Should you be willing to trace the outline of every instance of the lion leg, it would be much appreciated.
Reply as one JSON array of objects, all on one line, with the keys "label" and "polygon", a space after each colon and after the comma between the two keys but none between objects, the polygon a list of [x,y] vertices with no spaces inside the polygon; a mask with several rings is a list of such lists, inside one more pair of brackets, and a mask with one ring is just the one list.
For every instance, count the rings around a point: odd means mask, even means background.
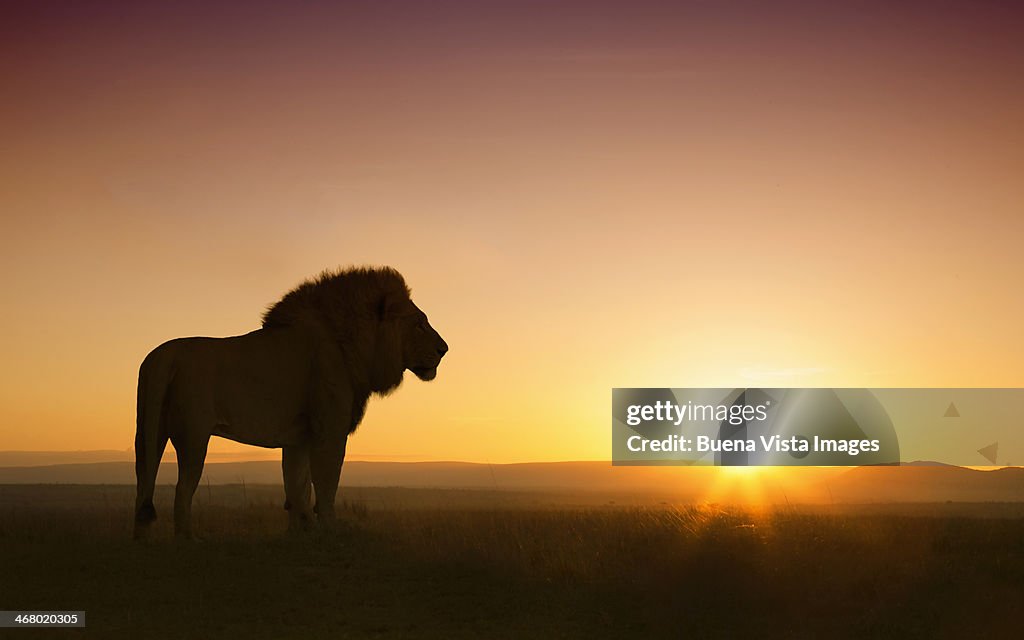
[{"label": "lion leg", "polygon": [[325,437],[325,442],[313,447],[310,453],[310,465],[312,480],[316,494],[316,512],[320,523],[326,527],[331,527],[335,518],[334,507],[347,440],[347,436],[342,436],[340,443]]},{"label": "lion leg", "polygon": [[202,475],[209,439],[208,435],[204,437],[186,437],[178,439],[172,436],[171,441],[175,448],[178,461],[178,478],[175,495],[174,513],[175,535],[182,538],[192,538],[191,513],[193,497]]},{"label": "lion leg", "polygon": [[136,447],[136,456],[137,494],[135,506],[135,515],[133,537],[138,540],[146,538],[152,524],[156,519],[156,513],[153,501],[159,463],[165,449],[167,441],[167,434],[160,432],[155,447],[156,453],[155,459],[149,459],[144,449],[145,445],[137,440]]},{"label": "lion leg", "polygon": [[289,531],[295,531],[308,530],[313,525],[313,515],[311,507],[312,492],[309,447],[300,445],[284,447],[282,451],[282,467],[286,497],[285,508],[289,513]]}]

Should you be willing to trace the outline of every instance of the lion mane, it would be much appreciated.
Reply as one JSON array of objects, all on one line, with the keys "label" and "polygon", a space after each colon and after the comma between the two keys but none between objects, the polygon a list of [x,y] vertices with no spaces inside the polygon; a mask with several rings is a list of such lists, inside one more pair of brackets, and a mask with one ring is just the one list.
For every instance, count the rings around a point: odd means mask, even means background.
[{"label": "lion mane", "polygon": [[341,341],[352,341],[355,336],[351,333],[355,327],[364,326],[380,317],[386,310],[383,306],[390,295],[409,300],[412,293],[400,272],[390,267],[355,267],[341,270],[326,270],[314,278],[308,279],[284,295],[280,300],[269,307],[263,316],[263,328],[290,326],[299,320],[312,314],[335,330],[337,338]]},{"label": "lion mane", "polygon": [[[312,322],[327,331],[341,352],[341,359],[358,396],[374,392],[384,396],[399,385],[393,380],[377,382],[372,379],[373,370],[383,368],[401,371],[400,353],[388,345],[381,345],[374,329],[390,308],[411,300],[411,291],[401,274],[391,267],[352,267],[339,270],[327,270],[295,287],[267,309],[263,316],[263,329],[270,329],[301,326]],[[389,358],[391,362],[380,362],[381,357]],[[358,424],[358,418],[352,428],[353,432]]]}]

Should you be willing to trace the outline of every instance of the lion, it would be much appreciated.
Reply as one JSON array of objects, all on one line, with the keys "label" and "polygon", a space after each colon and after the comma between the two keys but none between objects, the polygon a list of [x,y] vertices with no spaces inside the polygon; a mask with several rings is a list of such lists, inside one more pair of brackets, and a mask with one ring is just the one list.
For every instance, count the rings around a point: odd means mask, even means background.
[{"label": "lion", "polygon": [[[414,302],[402,275],[391,267],[361,267],[325,272],[291,290],[265,312],[261,328],[244,335],[222,338],[194,337],[171,340],[151,351],[140,366],[137,400],[135,538],[142,538],[156,517],[153,498],[158,466],[169,439],[176,452],[179,466],[174,505],[174,525],[176,536],[191,538],[191,504],[202,473],[211,435],[251,445],[282,449],[282,469],[290,529],[305,529],[316,521],[328,527],[334,518],[334,504],[349,435],[359,427],[371,394],[387,395],[399,386],[407,369],[424,381],[433,380],[448,346]],[[315,507],[310,504],[315,488]]]}]

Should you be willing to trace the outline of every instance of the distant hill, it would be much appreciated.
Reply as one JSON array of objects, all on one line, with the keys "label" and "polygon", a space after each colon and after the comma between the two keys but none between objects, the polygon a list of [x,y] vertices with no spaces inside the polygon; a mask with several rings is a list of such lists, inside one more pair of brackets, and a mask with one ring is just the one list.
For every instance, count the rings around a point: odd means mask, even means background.
[{"label": "distant hill", "polygon": [[[713,502],[826,503],[939,502],[1024,502],[1024,468],[1011,468],[983,471],[945,465],[919,464],[891,467],[830,468],[800,467],[750,472],[710,467],[617,467],[605,462],[575,462],[500,464],[495,465],[457,462],[388,462],[346,461],[341,484],[351,487],[381,487],[581,491],[656,494],[675,500]],[[135,484],[133,463],[126,461],[0,467],[0,484]],[[280,462],[273,461],[213,462],[206,464],[203,484],[281,484]],[[175,462],[164,460],[158,479],[159,484],[174,484],[176,475]]]},{"label": "distant hill", "polygon": [[134,453],[129,450],[89,450],[87,451],[0,451],[0,467],[15,467],[89,463],[130,461],[134,459]]},{"label": "distant hill", "polygon": [[838,502],[898,502],[921,501],[923,497],[956,502],[1024,501],[1024,468],[1007,468],[985,471],[945,465],[924,465],[918,466],[884,467],[861,467],[850,470],[828,483]]},{"label": "distant hill", "polygon": [[[0,467],[18,467],[117,462],[134,462],[134,453],[132,449],[119,450],[42,451],[0,451]],[[269,459],[280,460],[280,452],[254,448],[250,451],[234,452],[224,452],[212,451],[208,453],[208,460],[214,462],[264,460]],[[164,460],[175,460],[173,449],[169,446],[164,456]]]},{"label": "distant hill", "polygon": [[[706,478],[710,469],[687,469],[676,467],[614,467],[608,463],[598,462],[527,463],[495,465],[457,462],[381,462],[347,461],[343,470],[343,484],[363,486],[392,486],[446,488],[526,489],[616,489],[631,490],[670,489],[685,480],[688,485],[699,476]],[[0,484],[44,483],[81,484],[134,484],[134,464],[130,462],[103,462],[99,463],[67,464],[12,467],[0,467]],[[281,463],[274,461],[206,463],[203,481],[215,484],[252,483],[281,483]],[[175,462],[165,460],[160,467],[158,484],[174,484],[177,471]]]}]

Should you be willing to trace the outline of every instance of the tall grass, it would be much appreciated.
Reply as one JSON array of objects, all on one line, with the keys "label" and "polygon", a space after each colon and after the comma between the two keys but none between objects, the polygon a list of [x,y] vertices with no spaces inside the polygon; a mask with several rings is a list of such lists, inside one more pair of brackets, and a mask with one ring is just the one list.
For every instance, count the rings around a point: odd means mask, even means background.
[{"label": "tall grass", "polygon": [[[982,625],[991,632],[1017,630],[1015,612],[1024,600],[1024,518],[945,516],[939,506],[931,515],[867,514],[834,506],[814,511],[796,508],[756,510],[713,505],[585,506],[532,505],[509,497],[508,506],[483,507],[479,497],[464,492],[462,502],[444,504],[453,494],[384,493],[342,500],[339,528],[331,534],[288,535],[278,489],[206,487],[194,508],[203,543],[181,544],[172,541],[167,488],[156,496],[160,518],[153,542],[141,545],[130,542],[131,492],[109,487],[5,488],[0,506],[0,557],[7,579],[0,582],[0,601],[6,609],[85,608],[92,627],[113,637],[455,637],[622,637],[639,633],[652,637],[736,637],[951,637]],[[976,512],[1003,513],[994,504]]]}]

